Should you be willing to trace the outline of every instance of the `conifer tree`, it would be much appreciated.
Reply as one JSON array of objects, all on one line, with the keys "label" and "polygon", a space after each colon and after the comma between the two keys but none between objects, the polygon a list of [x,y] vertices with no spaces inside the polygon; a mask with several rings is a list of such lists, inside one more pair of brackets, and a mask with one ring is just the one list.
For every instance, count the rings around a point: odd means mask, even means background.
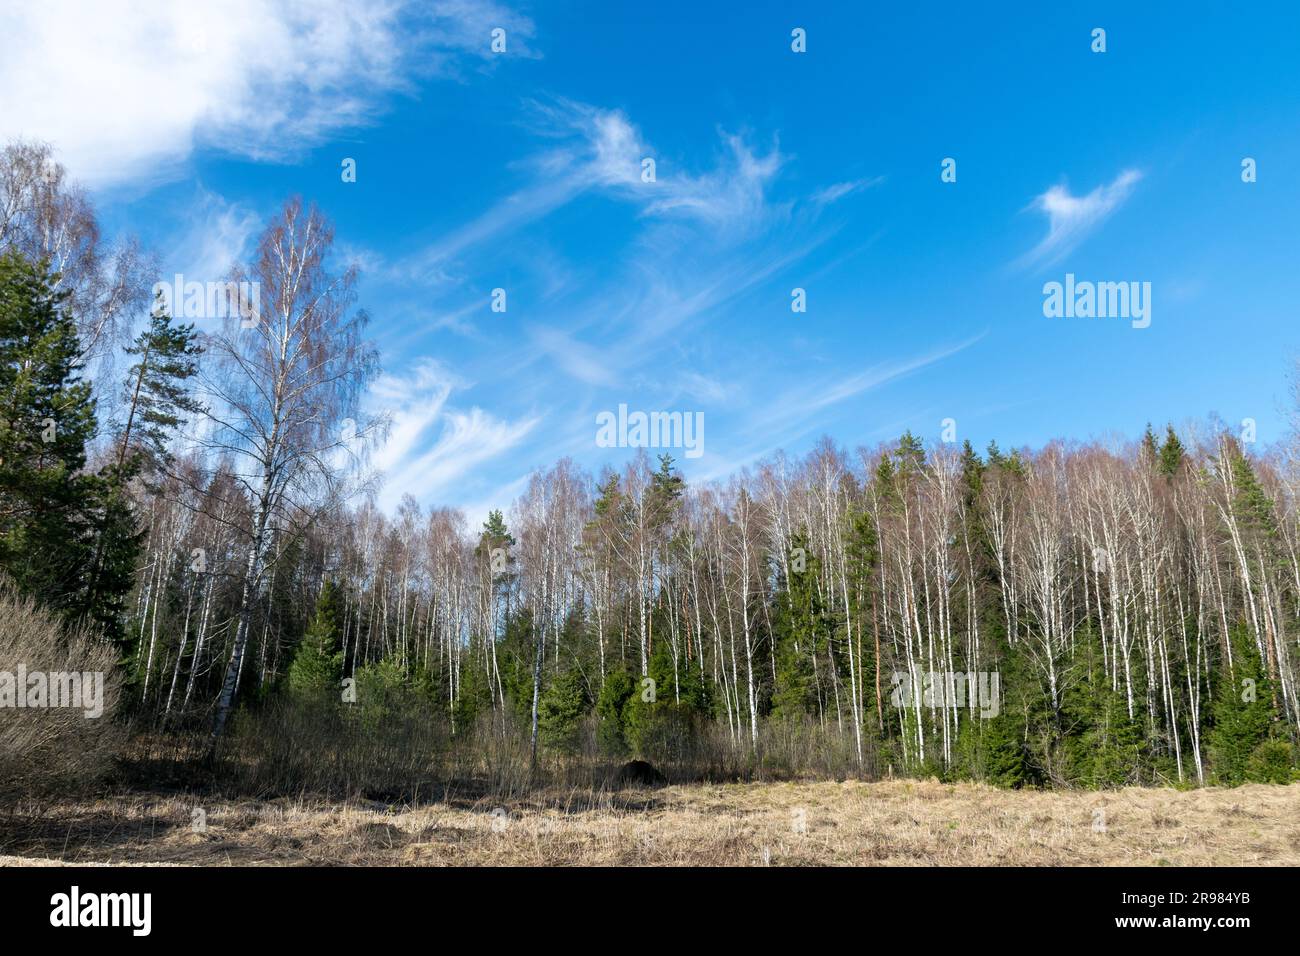
[{"label": "conifer tree", "polygon": [[203,349],[197,342],[193,324],[175,325],[160,297],[151,313],[149,324],[125,351],[138,359],[130,369],[124,396],[126,419],[119,442],[118,469],[124,469],[134,441],[152,469],[164,464],[171,458],[168,446],[172,433],[183,423],[185,415],[203,412],[203,406],[187,391],[187,382],[198,372],[197,360]]},{"label": "conifer tree", "polygon": [[579,671],[574,668],[561,673],[553,680],[541,698],[539,718],[542,740],[551,749],[564,753],[573,753],[578,750],[580,722],[589,708],[586,686]]},{"label": "conifer tree", "polygon": [[813,662],[825,646],[829,631],[822,598],[817,587],[821,572],[821,564],[818,556],[807,553],[808,543],[806,535],[801,532],[792,537],[792,548],[805,554],[802,570],[793,568],[785,585],[785,600],[778,605],[774,625],[776,648],[776,673],[772,701],[772,717],[786,719],[806,715],[816,706]]},{"label": "conifer tree", "polygon": [[[0,567],[25,591],[62,614],[70,622],[92,620],[113,637],[119,637],[122,601],[130,588],[137,539],[127,507],[105,476],[84,473],[87,445],[97,426],[91,386],[81,380],[76,325],[62,306],[67,293],[55,291],[55,279],[41,266],[12,251],[0,255]],[[95,560],[97,546],[105,552],[105,561]]]},{"label": "conifer tree", "polygon": [[343,670],[343,653],[339,646],[341,633],[341,603],[337,587],[328,580],[322,588],[314,616],[306,631],[288,671],[288,687],[293,694],[304,696],[322,696],[340,686]]},{"label": "conifer tree", "polygon": [[1158,467],[1160,456],[1160,446],[1150,423],[1148,421],[1140,446],[1140,454],[1143,462],[1152,467]]},{"label": "conifer tree", "polygon": [[604,751],[619,756],[626,751],[628,742],[625,734],[626,708],[636,689],[636,685],[633,676],[626,668],[621,667],[608,672],[596,704],[596,712],[599,718],[598,738]]},{"label": "conifer tree", "polygon": [[1184,447],[1174,431],[1172,425],[1168,425],[1165,440],[1159,451],[1159,470],[1162,475],[1168,478],[1173,478],[1181,471],[1186,455]]},{"label": "conifer tree", "polygon": [[1213,711],[1214,726],[1207,737],[1214,776],[1220,783],[1233,785],[1245,782],[1252,754],[1267,738],[1275,713],[1271,704],[1272,690],[1255,644],[1244,627],[1237,627],[1232,636],[1234,663],[1231,675],[1226,671],[1220,676]]}]

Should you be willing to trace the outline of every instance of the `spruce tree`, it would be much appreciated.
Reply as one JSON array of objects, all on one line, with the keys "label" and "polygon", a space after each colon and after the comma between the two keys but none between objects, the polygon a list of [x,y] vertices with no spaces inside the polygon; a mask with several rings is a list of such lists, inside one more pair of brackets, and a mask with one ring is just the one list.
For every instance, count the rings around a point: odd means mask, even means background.
[{"label": "spruce tree", "polygon": [[1159,453],[1159,470],[1162,475],[1168,478],[1176,477],[1182,468],[1185,457],[1185,449],[1171,425],[1167,425],[1166,437]]},{"label": "spruce tree", "polygon": [[550,685],[541,697],[539,718],[542,741],[551,749],[568,754],[577,753],[580,744],[579,729],[582,718],[588,711],[590,704],[587,696],[586,685],[579,670],[574,668],[560,674]]},{"label": "spruce tree", "polygon": [[342,678],[344,655],[339,647],[341,636],[340,624],[342,617],[338,590],[332,582],[326,581],[317,603],[315,613],[289,668],[287,679],[290,692],[300,696],[321,698],[340,687]]},{"label": "spruce tree", "polygon": [[596,706],[596,712],[599,718],[598,738],[602,748],[611,755],[621,755],[626,752],[628,743],[625,733],[625,710],[637,687],[633,675],[623,667],[607,673]]},{"label": "spruce tree", "polygon": [[807,536],[801,532],[792,536],[792,548],[804,552],[803,570],[792,568],[785,584],[783,599],[778,601],[773,624],[776,660],[776,673],[772,699],[772,716],[780,720],[804,716],[814,710],[816,704],[813,662],[828,640],[829,626],[822,599],[817,586],[821,571],[820,561],[817,556],[807,553],[808,543]]},{"label": "spruce tree", "polygon": [[75,324],[64,308],[66,293],[55,291],[55,276],[13,251],[0,255],[0,566],[20,588],[73,621],[102,617],[87,570],[91,567],[97,526],[102,523],[106,506],[114,516],[121,514],[117,504],[109,506],[105,489],[95,476],[84,474],[87,442],[93,437],[97,425],[90,385],[80,379],[79,350]]},{"label": "spruce tree", "polygon": [[1159,444],[1150,423],[1147,423],[1141,443],[1139,453],[1143,462],[1148,466],[1154,468],[1159,465]]},{"label": "spruce tree", "polygon": [[1212,711],[1213,723],[1207,741],[1214,778],[1221,784],[1236,785],[1246,781],[1252,755],[1268,739],[1270,727],[1276,714],[1272,704],[1272,689],[1264,671],[1263,661],[1245,625],[1237,625],[1232,633],[1233,655],[1232,674],[1225,667],[1219,679]]}]

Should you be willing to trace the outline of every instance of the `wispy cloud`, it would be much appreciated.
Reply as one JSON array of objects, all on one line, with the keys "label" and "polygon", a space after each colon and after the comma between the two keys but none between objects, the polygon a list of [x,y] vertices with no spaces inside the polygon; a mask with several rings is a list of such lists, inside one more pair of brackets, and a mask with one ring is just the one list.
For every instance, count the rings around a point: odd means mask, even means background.
[{"label": "wispy cloud", "polygon": [[[600,185],[639,205],[644,216],[682,218],[718,228],[758,227],[768,216],[766,191],[785,161],[776,145],[763,155],[756,151],[738,134],[722,134],[725,150],[712,168],[698,173],[680,167],[657,152],[622,110],[609,110],[567,100],[551,102],[533,104],[543,122],[541,131],[554,136],[577,135],[577,144],[565,146],[544,156],[538,163],[542,169],[572,164],[574,148],[578,151],[581,179]],[[654,181],[645,181],[643,162],[649,159],[655,162]]]},{"label": "wispy cloud", "polygon": [[750,234],[765,226],[774,209],[769,202],[766,191],[782,165],[783,159],[775,145],[766,155],[758,155],[739,135],[727,135],[725,139],[729,154],[716,170],[698,177],[668,175],[655,184],[663,187],[656,196],[653,191],[643,213],[652,216],[678,216],[704,223],[714,229]]},{"label": "wispy cloud", "polygon": [[752,418],[748,425],[748,431],[768,434],[774,441],[798,433],[795,429],[808,425],[815,415],[827,408],[880,387],[958,354],[981,340],[985,332],[957,344],[899,361],[877,365],[855,374],[827,384],[815,383],[789,390],[772,398],[764,412]]},{"label": "wispy cloud", "polygon": [[547,326],[531,326],[528,331],[532,341],[539,349],[554,360],[563,370],[574,378],[587,384],[607,386],[615,384],[618,380],[611,370],[609,361],[602,353],[578,341],[556,328]]},{"label": "wispy cloud", "polygon": [[1142,175],[1138,170],[1125,170],[1111,183],[1099,186],[1083,197],[1073,196],[1066,185],[1054,185],[1033,200],[1030,207],[1044,213],[1048,218],[1048,233],[1032,250],[1017,261],[1018,267],[1032,267],[1049,265],[1058,262],[1070,253],[1100,226],[1104,221],[1128,199]]},{"label": "wispy cloud", "polygon": [[830,205],[848,196],[880,184],[884,181],[883,175],[870,178],[866,178],[836,183],[819,190],[810,197],[813,203],[820,206]]},{"label": "wispy cloud", "polygon": [[[546,461],[558,454],[583,454],[593,449],[591,402],[603,409],[631,399],[657,408],[682,403],[718,408],[746,390],[744,366],[723,377],[707,374],[722,330],[739,321],[742,303],[776,294],[779,309],[786,301],[786,285],[768,288],[836,234],[817,222],[822,207],[877,184],[878,178],[838,182],[801,202],[776,199],[777,181],[789,161],[771,135],[769,149],[758,148],[743,136],[721,133],[702,159],[665,156],[624,112],[552,97],[526,102],[522,126],[532,134],[534,147],[509,164],[516,184],[485,210],[409,255],[386,259],[380,268],[385,278],[433,291],[435,300],[448,298],[448,276],[513,276],[510,315],[483,325],[482,334],[500,345],[488,359],[457,365],[486,382],[507,383],[514,403],[544,402],[549,430],[544,441],[530,431],[535,419],[508,423],[449,408],[462,385],[452,384],[449,397],[430,382],[402,382],[401,392],[413,406],[394,412],[394,441],[402,450],[386,462],[386,502],[409,492],[426,501],[437,484],[457,501],[485,503],[488,488],[474,480],[474,464],[498,458],[485,472],[493,475],[502,494],[519,460]],[[633,209],[639,228],[623,233],[623,249],[612,269],[593,274],[585,265],[569,268],[539,222],[582,195],[597,193]],[[438,410],[421,414],[419,394],[429,392]],[[550,281],[533,263],[540,258],[562,281]],[[657,160],[653,181],[642,175],[646,158]],[[486,310],[485,297],[472,308]]]},{"label": "wispy cloud", "polygon": [[[440,272],[452,260],[546,216],[593,189],[637,205],[643,218],[663,220],[683,220],[711,228],[715,237],[745,238],[762,229],[783,207],[770,203],[766,192],[785,160],[776,146],[763,155],[756,151],[739,135],[723,135],[726,150],[714,168],[697,174],[674,168],[658,154],[624,113],[562,99],[530,102],[532,131],[558,144],[516,163],[534,176],[531,182],[505,196],[482,214],[407,259],[403,270],[415,280]],[[643,180],[644,159],[657,160],[654,181]]]},{"label": "wispy cloud", "polygon": [[200,187],[196,198],[185,214],[187,224],[184,232],[169,245],[169,265],[182,272],[188,280],[217,281],[225,277],[236,263],[242,262],[255,236],[263,226],[263,221],[256,211],[238,202],[232,202],[215,193]]},{"label": "wispy cloud", "polygon": [[476,406],[461,411],[447,404],[452,393],[467,386],[434,360],[422,359],[405,375],[384,374],[374,385],[367,399],[373,411],[387,411],[391,417],[390,439],[374,454],[374,465],[386,476],[379,499],[380,507],[392,508],[408,493],[425,502],[458,498],[457,480],[517,445],[540,421],[536,416],[513,422],[502,420]]},{"label": "wispy cloud", "polygon": [[727,399],[733,391],[729,386],[714,378],[689,370],[682,370],[676,377],[680,392],[703,401],[712,402],[721,402]]},{"label": "wispy cloud", "polygon": [[385,94],[408,89],[413,75],[457,75],[467,61],[490,66],[490,29],[499,26],[509,30],[511,54],[528,55],[533,23],[490,0],[455,0],[425,4],[396,0],[356,3],[351,0],[206,0],[202,3],[176,3],[165,0],[48,0],[0,5],[0,33],[5,39],[0,74],[5,106],[0,112],[0,137],[51,141],[74,176],[94,186],[173,177],[195,149],[205,146],[262,160],[289,159],[341,129],[372,122]]}]

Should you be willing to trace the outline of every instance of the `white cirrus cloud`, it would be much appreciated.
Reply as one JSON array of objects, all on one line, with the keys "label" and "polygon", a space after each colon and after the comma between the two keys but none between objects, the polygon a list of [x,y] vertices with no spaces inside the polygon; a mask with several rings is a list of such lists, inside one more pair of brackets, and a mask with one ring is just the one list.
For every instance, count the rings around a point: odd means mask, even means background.
[{"label": "white cirrus cloud", "polygon": [[1122,172],[1111,183],[1098,186],[1085,196],[1073,196],[1066,185],[1052,186],[1034,199],[1030,207],[1048,216],[1048,233],[1032,250],[1017,261],[1017,266],[1028,267],[1053,264],[1060,261],[1080,244],[1129,198],[1135,185],[1143,177],[1141,172],[1130,169]]},{"label": "white cirrus cloud", "polygon": [[[238,202],[230,202],[220,195],[199,186],[196,197],[184,214],[188,226],[168,246],[167,264],[178,270],[189,280],[205,282],[222,280],[236,263],[242,262],[265,224],[255,211]],[[169,280],[173,277],[165,272],[162,279]]]},{"label": "white cirrus cloud", "polygon": [[511,54],[528,56],[533,23],[490,0],[444,0],[437,2],[322,0],[204,0],[200,3],[176,3],[171,0],[44,0],[0,5],[0,36],[4,36],[4,55],[0,59],[0,138],[50,141],[75,177],[94,187],[171,178],[196,149],[208,147],[261,160],[288,159],[340,129],[365,124],[375,116],[382,95],[407,89],[414,75],[458,76],[466,63],[490,64],[491,29],[507,28]]},{"label": "white cirrus cloud", "polygon": [[529,327],[528,333],[533,343],[571,377],[590,385],[610,386],[618,383],[620,377],[613,372],[608,357],[600,351],[572,337],[561,330],[550,326],[533,325]]},{"label": "white cirrus cloud", "polygon": [[459,481],[485,463],[514,447],[531,432],[540,419],[532,417],[514,422],[502,420],[476,406],[463,411],[448,404],[453,393],[468,386],[435,361],[422,358],[406,375],[384,374],[374,383],[366,400],[370,410],[390,414],[391,426],[388,441],[374,452],[372,462],[385,476],[377,504],[387,510],[393,509],[406,493],[425,503],[460,499]]},{"label": "white cirrus cloud", "polygon": [[722,136],[726,149],[713,168],[698,175],[679,171],[657,159],[655,182],[642,181],[642,160],[658,156],[624,112],[558,98],[545,101],[530,101],[530,130],[559,144],[514,164],[532,175],[528,181],[476,217],[400,262],[395,268],[415,281],[425,281],[444,273],[448,264],[478,247],[485,247],[548,215],[590,191],[600,191],[638,206],[640,214],[650,220],[686,221],[708,228],[711,239],[745,239],[762,230],[789,209],[787,205],[772,202],[766,194],[785,161],[775,144],[768,153],[759,155],[739,135]]},{"label": "white cirrus cloud", "polygon": [[811,201],[818,206],[830,205],[848,196],[863,190],[871,188],[884,182],[884,176],[877,176],[871,178],[867,178],[835,183],[818,191],[811,196]]}]

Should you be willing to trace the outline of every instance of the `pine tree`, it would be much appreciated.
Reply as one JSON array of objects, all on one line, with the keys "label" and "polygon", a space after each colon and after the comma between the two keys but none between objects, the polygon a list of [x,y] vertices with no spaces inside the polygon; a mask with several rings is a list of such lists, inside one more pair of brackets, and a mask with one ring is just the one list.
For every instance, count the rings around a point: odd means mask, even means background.
[{"label": "pine tree", "polygon": [[[493,509],[489,514],[480,534],[479,543],[475,550],[476,557],[489,563],[495,587],[507,585],[513,574],[509,569],[515,562],[515,558],[511,550],[517,541],[508,530],[501,510]],[[505,570],[500,572],[497,565],[500,558],[504,558]]]},{"label": "pine tree", "polygon": [[920,439],[908,430],[901,437],[895,454],[899,472],[906,475],[912,475],[919,474],[925,464],[925,453],[923,445]]},{"label": "pine tree", "polygon": [[205,409],[186,389],[186,382],[198,372],[197,360],[202,351],[192,324],[175,326],[160,297],[151,314],[149,325],[125,351],[139,359],[130,369],[124,396],[127,415],[119,442],[118,467],[125,469],[133,441],[140,447],[138,452],[152,469],[165,464],[172,458],[167,446],[172,433],[183,423],[185,414],[198,414]]},{"label": "pine tree", "polygon": [[154,473],[172,460],[168,445],[174,431],[183,423],[183,415],[203,412],[203,406],[186,392],[186,382],[198,372],[197,358],[202,352],[192,325],[175,326],[160,297],[152,311],[149,325],[125,351],[139,359],[130,369],[123,395],[127,416],[119,438],[116,462],[101,473],[95,497],[99,507],[100,527],[89,568],[90,616],[100,629],[119,641],[124,640],[120,623],[124,615],[126,597],[134,582],[135,564],[145,531],[138,526],[127,490],[128,483],[142,472]]}]

